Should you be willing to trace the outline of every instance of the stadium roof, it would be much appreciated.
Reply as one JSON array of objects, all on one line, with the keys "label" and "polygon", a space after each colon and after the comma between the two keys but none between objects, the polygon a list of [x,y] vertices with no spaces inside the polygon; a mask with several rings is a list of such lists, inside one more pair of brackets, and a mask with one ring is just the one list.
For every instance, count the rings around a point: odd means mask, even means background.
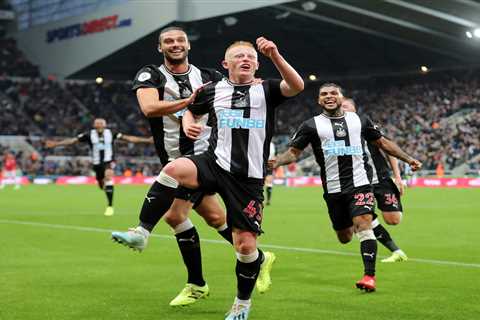
[{"label": "stadium roof", "polygon": [[[480,0],[474,0],[341,0],[317,0],[313,1],[296,1],[197,21],[182,23],[188,31],[192,43],[191,62],[201,66],[219,68],[225,48],[232,42],[239,39],[254,41],[257,36],[263,35],[275,41],[286,58],[305,76],[313,74],[320,78],[346,77],[418,70],[423,64],[431,69],[460,67],[480,64],[480,38],[467,38],[466,33],[480,26]],[[100,74],[107,79],[131,79],[142,65],[152,63],[161,64],[162,58],[156,50],[157,32],[153,32],[132,44],[74,74],[70,78],[93,78]],[[262,77],[275,75],[276,71],[270,63],[262,60]]]}]

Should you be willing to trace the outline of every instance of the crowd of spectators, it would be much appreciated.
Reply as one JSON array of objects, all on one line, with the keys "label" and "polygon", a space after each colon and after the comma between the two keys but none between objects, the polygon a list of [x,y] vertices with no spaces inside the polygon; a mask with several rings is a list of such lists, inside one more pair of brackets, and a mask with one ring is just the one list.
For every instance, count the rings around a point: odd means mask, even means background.
[{"label": "crowd of spectators", "polygon": [[[439,79],[413,79],[406,84],[402,83],[397,83],[393,80],[387,81],[388,85],[368,84],[362,84],[357,87],[349,83],[344,90],[345,95],[354,99],[360,112],[368,115],[383,128],[385,134],[397,142],[402,148],[422,161],[426,170],[435,170],[440,163],[445,169],[450,170],[472,158],[480,152],[480,128],[479,124],[480,104],[480,72],[474,71],[464,73],[443,74]],[[292,100],[279,111],[279,120],[277,124],[277,133],[291,135],[303,120],[321,112],[321,108],[317,105],[318,85],[311,84],[301,96]]]},{"label": "crowd of spectators", "polygon": [[16,41],[11,38],[0,38],[0,76],[32,77],[36,77],[39,75],[38,68],[29,62],[21,51],[17,48]]},{"label": "crowd of spectators", "polygon": [[433,170],[439,165],[443,165],[447,171],[470,159],[480,152],[478,117],[480,109],[480,74],[474,72],[463,74],[457,74],[453,77],[437,81],[388,87],[385,91],[354,91],[352,95],[356,100],[359,106],[377,122],[384,126],[387,135],[396,141],[408,152],[422,161],[425,169]]},{"label": "crowd of spectators", "polygon": [[[10,148],[0,145],[0,169],[2,166],[3,155],[7,152],[13,153],[17,161],[17,166],[21,175],[25,175],[32,178],[47,176],[82,175],[88,176],[93,174],[91,159],[87,156],[81,156],[69,157],[71,156],[54,157],[48,156],[44,157],[40,157],[38,152],[12,151]],[[114,171],[116,175],[137,176],[153,176],[160,172],[161,166],[157,159],[150,159],[146,162],[139,158],[121,156],[116,159]]]},{"label": "crowd of spectators", "polygon": [[[76,160],[66,165],[41,160],[46,156],[88,156],[89,146],[82,144],[49,150],[44,149],[44,139],[56,137],[71,137],[90,130],[94,117],[105,117],[111,130],[131,135],[150,136],[148,124],[138,107],[134,93],[130,90],[131,84],[126,82],[106,82],[99,84],[92,82],[59,82],[36,77],[35,67],[28,63],[17,49],[13,40],[3,39],[0,60],[1,66],[9,65],[0,77],[0,134],[27,135],[40,156],[41,168],[33,167],[27,171],[39,170],[45,173],[64,174],[69,172],[73,174],[84,173],[91,168],[81,160]],[[433,170],[440,165],[448,171],[467,161],[473,169],[478,165],[470,160],[480,153],[480,70],[437,73],[420,77],[402,77],[386,79],[371,79],[367,81],[339,82],[345,89],[345,95],[355,100],[360,112],[365,113],[382,126],[386,134],[407,151],[422,161],[425,169]],[[303,121],[322,111],[317,104],[318,82],[311,82],[302,94],[286,102],[277,112],[276,141],[283,143],[276,149],[283,150],[288,138]],[[116,154],[134,159],[155,158],[155,151],[152,145],[136,145],[128,143],[116,143]],[[118,170],[147,171],[141,164],[133,164],[126,161]],[[18,78],[10,76],[26,76],[30,78]],[[14,74],[10,66],[16,66]]]}]

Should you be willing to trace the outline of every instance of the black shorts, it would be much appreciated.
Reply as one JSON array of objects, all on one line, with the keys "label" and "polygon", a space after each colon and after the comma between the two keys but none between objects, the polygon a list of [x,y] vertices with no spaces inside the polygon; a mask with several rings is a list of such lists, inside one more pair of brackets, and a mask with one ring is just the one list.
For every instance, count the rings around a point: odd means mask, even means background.
[{"label": "black shorts", "polygon": [[353,226],[353,217],[371,213],[375,219],[376,216],[374,210],[375,205],[374,202],[374,197],[371,186],[368,185],[355,188],[353,192],[349,193],[335,193],[331,194],[325,193],[324,195],[333,229],[336,230],[342,230]]},{"label": "black shorts", "polygon": [[[225,204],[227,213],[227,224],[232,227],[242,230],[251,231],[259,234],[263,233],[261,226],[263,215],[263,179],[244,178],[236,176],[224,170],[218,166],[212,156],[205,154],[189,156],[188,159],[192,160],[197,167],[199,184],[201,190],[207,193],[218,193],[222,198]],[[176,197],[187,200],[189,190],[180,186]],[[190,190],[190,197],[197,193]]]},{"label": "black shorts", "polygon": [[384,212],[389,212],[402,211],[402,206],[400,196],[400,192],[398,188],[391,178],[380,180],[378,184],[373,185],[374,194],[376,199],[378,208]]},{"label": "black shorts", "polygon": [[108,161],[110,162],[104,162],[97,165],[93,165],[93,169],[95,173],[96,179],[99,183],[102,182],[105,177],[105,170],[110,169],[114,169],[115,165],[116,164],[112,161]]},{"label": "black shorts", "polygon": [[192,202],[193,206],[194,209],[198,207],[201,203],[203,200],[204,196],[208,195],[212,195],[216,193],[213,192],[197,191],[193,193],[192,193],[190,198],[189,201]]}]

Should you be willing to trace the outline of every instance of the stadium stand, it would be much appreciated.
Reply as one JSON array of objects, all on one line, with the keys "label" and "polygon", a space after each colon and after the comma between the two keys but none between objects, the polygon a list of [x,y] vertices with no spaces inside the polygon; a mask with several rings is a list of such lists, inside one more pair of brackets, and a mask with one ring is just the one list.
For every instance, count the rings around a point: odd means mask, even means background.
[{"label": "stadium stand", "polygon": [[[477,171],[478,163],[469,161],[480,153],[479,130],[480,99],[479,72],[475,70],[467,72],[444,72],[429,76],[414,77],[407,75],[384,80],[377,79],[350,81],[345,84],[346,94],[355,100],[361,112],[365,112],[384,127],[386,134],[424,162],[425,170],[434,170],[441,163],[447,171],[467,162],[470,170]],[[30,135],[30,142],[40,155],[45,154],[42,139],[48,137],[69,137],[89,129],[94,117],[105,117],[111,129],[126,133],[145,136],[149,135],[148,125],[139,110],[134,96],[130,90],[130,83],[123,81],[107,81],[102,84],[82,81],[59,81],[39,78],[35,67],[21,58],[14,68],[9,68],[0,79],[0,101],[4,116],[0,121],[0,135]],[[57,158],[40,159],[34,164],[27,155],[21,163],[24,170],[32,174],[87,174],[89,169],[86,159],[76,159],[88,155],[88,147],[81,144],[48,152]],[[276,141],[280,151],[285,148],[289,137],[302,121],[318,113],[316,98],[319,81],[311,82],[306,91],[278,111],[277,134]],[[121,143],[116,148],[121,160],[116,171],[121,175],[126,169],[135,172],[156,173],[140,162],[131,162],[128,158],[146,159],[154,164],[155,152],[153,147]],[[24,57],[11,39],[2,39],[8,45],[0,61],[2,65],[12,64],[11,56]],[[305,174],[317,174],[309,160],[298,168]],[[291,113],[292,108],[304,111]],[[65,162],[65,157],[73,157],[71,161]],[[308,108],[295,108],[298,104]]]},{"label": "stadium stand", "polygon": [[31,77],[37,77],[39,74],[37,65],[36,67],[28,61],[20,50],[17,48],[15,39],[7,38],[1,39],[0,37],[0,76],[8,76]]}]

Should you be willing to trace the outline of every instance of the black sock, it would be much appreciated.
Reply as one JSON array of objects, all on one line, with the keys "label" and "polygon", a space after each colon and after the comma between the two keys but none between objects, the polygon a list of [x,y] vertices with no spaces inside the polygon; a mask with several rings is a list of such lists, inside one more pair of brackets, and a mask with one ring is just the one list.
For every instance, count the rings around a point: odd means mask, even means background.
[{"label": "black sock", "polygon": [[139,217],[140,223],[139,225],[144,228],[151,232],[162,217],[168,210],[173,202],[176,190],[175,188],[168,187],[159,183],[156,180],[149,190],[144,200],[142,208]]},{"label": "black sock", "polygon": [[373,229],[375,236],[379,242],[392,252],[393,252],[400,249],[399,248],[395,243],[391,237],[388,231],[380,224],[374,228]]},{"label": "black sock", "polygon": [[233,245],[232,229],[228,226],[225,230],[219,231],[218,232],[223,238],[231,244]]},{"label": "black sock", "polygon": [[112,206],[113,200],[114,186],[112,185],[106,185],[104,188],[104,190],[106,194],[108,201],[108,206]]},{"label": "black sock", "polygon": [[263,260],[263,251],[258,250],[259,254],[258,258],[254,261],[250,263],[245,263],[241,262],[237,259],[236,267],[237,285],[237,298],[242,300],[246,300],[250,299],[251,294],[253,290],[259,273],[261,264]]},{"label": "black sock", "polygon": [[375,240],[369,239],[361,242],[360,245],[361,252],[364,265],[365,276],[366,275],[374,276],[375,274],[375,267],[377,251],[377,241]]},{"label": "black sock", "polygon": [[200,286],[204,286],[205,282],[203,278],[202,269],[202,265],[200,245],[200,239],[195,227],[193,227],[190,229],[175,235],[183,260],[187,269],[188,275],[188,279],[187,283],[194,284]]},{"label": "black sock", "polygon": [[272,194],[272,189],[274,189],[270,186],[267,186],[266,190],[267,196],[267,203],[270,203],[271,198]]}]

